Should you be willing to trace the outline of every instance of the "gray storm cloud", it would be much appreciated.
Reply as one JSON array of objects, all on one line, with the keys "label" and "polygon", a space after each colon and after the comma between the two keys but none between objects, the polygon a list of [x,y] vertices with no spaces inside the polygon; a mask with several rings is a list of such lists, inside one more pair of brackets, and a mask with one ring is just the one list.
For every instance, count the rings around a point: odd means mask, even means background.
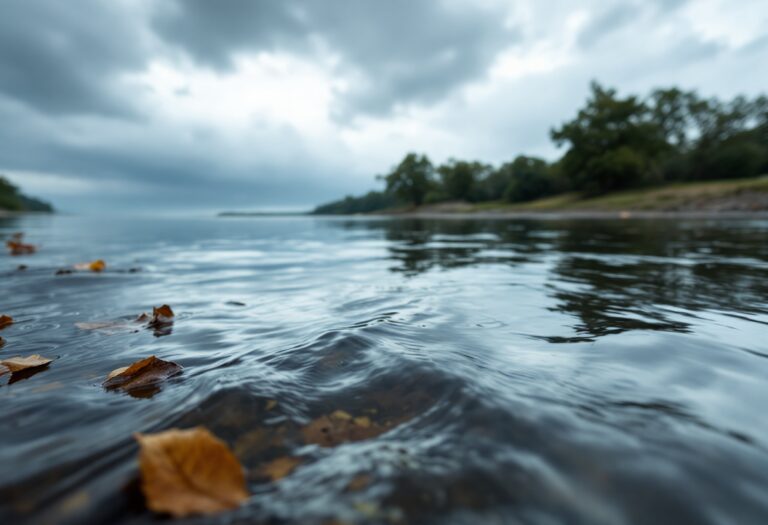
[{"label": "gray storm cloud", "polygon": [[[358,0],[299,1],[235,0],[173,0],[168,2],[5,0],[0,20],[0,172],[71,210],[166,205],[172,207],[306,205],[373,186],[373,174],[386,169],[408,150],[424,151],[439,160],[452,156],[477,157],[496,163],[522,152],[553,154],[546,130],[571,115],[582,101],[589,80],[595,78],[626,90],[645,90],[656,85],[677,84],[709,94],[755,93],[768,84],[764,65],[768,60],[768,6],[756,0],[733,5],[711,0],[694,4],[683,0],[632,2],[596,0],[577,4],[556,0],[550,2]],[[331,89],[323,141],[294,124],[255,120],[237,141],[225,136],[220,126],[161,115],[151,101],[158,94],[140,80],[157,63],[225,80],[239,74],[240,58],[263,56],[291,56],[323,71],[326,77],[340,82]],[[529,66],[513,65],[498,73],[499,60],[511,52]],[[79,180],[83,192],[58,191],[55,180]],[[179,100],[197,95],[194,89],[179,85],[174,92]],[[44,185],[31,174],[46,174]]]}]

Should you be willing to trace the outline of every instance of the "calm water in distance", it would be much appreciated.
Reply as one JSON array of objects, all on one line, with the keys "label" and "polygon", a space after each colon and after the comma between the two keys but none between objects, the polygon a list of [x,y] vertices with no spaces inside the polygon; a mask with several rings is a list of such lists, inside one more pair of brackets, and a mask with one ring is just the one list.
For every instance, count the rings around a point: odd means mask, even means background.
[{"label": "calm water in distance", "polygon": [[[276,484],[248,477],[253,497],[240,510],[191,523],[380,523],[663,524],[768,523],[768,226],[767,220],[431,220],[376,218],[134,219],[58,216],[0,219],[0,237],[19,230],[42,249],[33,256],[0,256],[0,311],[18,322],[0,333],[7,342],[0,356],[39,354],[57,358],[46,370],[0,385],[0,523],[140,523],[161,521],[146,510],[137,487],[136,445],[131,434],[204,425],[231,445],[251,473],[267,460],[288,455],[303,459],[296,471]],[[109,371],[150,355],[178,362],[185,372],[142,397],[106,391],[100,385]],[[298,428],[337,409],[390,427],[373,438],[326,448],[302,443]],[[131,318],[165,302],[178,314],[170,330],[103,333],[78,329],[74,323]],[[105,274],[54,275],[58,268],[100,257],[108,262]],[[351,490],[353,479],[368,481]]]}]

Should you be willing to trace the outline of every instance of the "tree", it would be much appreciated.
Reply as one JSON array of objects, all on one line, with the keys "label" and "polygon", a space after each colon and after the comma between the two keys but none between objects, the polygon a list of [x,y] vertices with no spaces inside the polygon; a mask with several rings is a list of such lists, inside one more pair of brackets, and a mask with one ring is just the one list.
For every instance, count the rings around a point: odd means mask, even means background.
[{"label": "tree", "polygon": [[576,118],[551,131],[551,136],[558,146],[565,144],[569,146],[562,160],[562,171],[571,181],[575,189],[581,190],[589,194],[598,194],[633,187],[658,177],[658,169],[656,163],[660,154],[668,147],[664,137],[664,132],[652,118],[648,107],[635,96],[618,98],[614,89],[606,89],[593,82],[591,86],[591,95],[585,107],[579,111]]},{"label": "tree", "polygon": [[547,162],[538,158],[520,155],[512,162],[504,165],[499,169],[506,171],[509,175],[509,181],[505,191],[504,198],[511,202],[522,202],[532,200],[550,195],[556,191],[557,187],[553,178],[550,167]]},{"label": "tree", "polygon": [[50,204],[34,198],[22,194],[17,187],[6,178],[0,174],[0,210],[52,212],[53,208]]},{"label": "tree", "polygon": [[685,92],[677,88],[655,89],[651,94],[649,102],[651,117],[661,130],[667,142],[679,150],[683,150],[689,145],[693,122],[689,109],[697,98],[694,92]]},{"label": "tree", "polygon": [[478,195],[477,188],[478,184],[491,169],[489,166],[476,161],[470,162],[451,159],[449,162],[438,167],[437,171],[440,176],[443,192],[448,199],[472,201],[477,200]]},{"label": "tree", "polygon": [[21,202],[19,198],[18,188],[0,174],[0,209],[15,211],[21,210],[22,208]]},{"label": "tree", "polygon": [[434,169],[428,158],[424,155],[420,156],[414,153],[409,153],[390,173],[383,177],[386,183],[387,192],[393,194],[400,200],[417,206],[422,204],[426,195],[434,184]]},{"label": "tree", "polygon": [[328,214],[352,214],[372,212],[394,207],[396,203],[393,195],[378,191],[371,191],[366,194],[358,197],[348,195],[343,199],[324,204],[316,207],[312,213],[321,215]]}]

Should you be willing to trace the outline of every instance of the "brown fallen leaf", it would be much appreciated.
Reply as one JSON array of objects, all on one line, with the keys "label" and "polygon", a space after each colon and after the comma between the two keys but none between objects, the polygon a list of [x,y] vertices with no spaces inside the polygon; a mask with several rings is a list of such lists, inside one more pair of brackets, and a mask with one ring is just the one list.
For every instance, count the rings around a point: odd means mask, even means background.
[{"label": "brown fallen leaf", "polygon": [[166,324],[173,322],[174,313],[169,305],[162,305],[158,307],[153,307],[153,312],[151,320],[149,325]]},{"label": "brown fallen leaf", "polygon": [[10,326],[14,322],[12,317],[5,315],[0,315],[0,329],[2,329],[8,326]]},{"label": "brown fallen leaf", "polygon": [[274,482],[283,478],[291,473],[303,461],[299,458],[287,456],[277,458],[261,466],[258,472],[258,477],[267,478]]},{"label": "brown fallen leaf", "polygon": [[140,314],[135,320],[137,322],[143,322],[148,321],[148,325],[152,327],[157,326],[165,325],[173,323],[174,313],[169,305],[162,305],[158,307],[153,307],[153,311],[151,315],[145,312]]},{"label": "brown fallen leaf", "polygon": [[26,244],[18,240],[11,240],[6,242],[6,245],[10,251],[11,255],[14,256],[30,254],[34,254],[37,250],[37,246],[30,244]]},{"label": "brown fallen leaf", "polygon": [[75,270],[98,272],[102,272],[106,269],[106,265],[105,261],[101,259],[98,259],[90,262],[78,263],[73,266]]},{"label": "brown fallen leaf", "polygon": [[182,371],[182,367],[174,362],[165,361],[153,356],[137,361],[128,366],[119,368],[110,372],[103,384],[106,389],[121,389],[127,391],[151,387],[164,380],[178,374]]},{"label": "brown fallen leaf", "polygon": [[140,446],[139,462],[141,475],[141,487],[149,509],[161,513],[168,513],[177,518],[197,514],[210,514],[236,508],[249,498],[242,467],[226,444],[203,427],[184,430],[173,429],[155,434],[134,434]]},{"label": "brown fallen leaf", "polygon": [[52,359],[46,358],[36,354],[25,357],[17,356],[2,360],[0,360],[0,365],[4,366],[9,372],[14,373],[28,369],[46,366],[52,362]]},{"label": "brown fallen leaf", "polygon": [[156,334],[164,335],[170,333],[170,329],[173,323],[174,314],[169,305],[163,305],[159,307],[153,307],[153,311],[152,315],[143,312],[132,321],[126,320],[101,321],[89,322],[76,322],[74,325],[83,330],[97,331],[112,334],[127,331],[136,331],[136,327],[134,323],[146,323],[147,327],[155,329]]},{"label": "brown fallen leaf", "polygon": [[315,444],[325,447],[335,446],[345,442],[359,441],[375,437],[389,430],[390,426],[375,424],[367,417],[354,417],[343,410],[337,410],[329,415],[324,415],[312,421],[300,430],[307,444]]}]

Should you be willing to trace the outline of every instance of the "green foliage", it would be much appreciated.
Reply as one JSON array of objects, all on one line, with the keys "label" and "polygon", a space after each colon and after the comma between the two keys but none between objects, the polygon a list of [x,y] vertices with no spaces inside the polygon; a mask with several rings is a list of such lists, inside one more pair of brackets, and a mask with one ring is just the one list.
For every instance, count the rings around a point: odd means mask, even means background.
[{"label": "green foliage", "polygon": [[572,182],[575,189],[591,194],[598,194],[637,186],[652,179],[651,175],[657,172],[656,162],[668,146],[661,126],[653,120],[652,113],[646,105],[635,96],[619,98],[615,90],[602,88],[598,83],[593,83],[591,97],[584,108],[579,111],[576,118],[550,133],[557,145],[569,144],[562,161],[563,172]]},{"label": "green foliage", "polygon": [[672,87],[653,90],[646,98],[635,96],[620,97],[615,90],[592,83],[589,98],[574,118],[550,133],[557,145],[567,147],[564,155],[553,164],[533,157],[520,156],[496,169],[476,161],[451,160],[435,170],[427,157],[410,153],[385,177],[387,202],[382,194],[373,191],[366,196],[348,199],[317,208],[338,210],[333,213],[356,213],[396,206],[396,202],[418,206],[450,200],[523,202],[571,191],[586,197],[665,182],[745,178],[768,174],[768,97],[760,96],[751,100],[740,96],[724,102],[714,98],[704,99],[695,92]]},{"label": "green foliage", "polygon": [[360,197],[348,196],[341,200],[325,204],[317,207],[312,214],[352,214],[373,212],[393,207],[396,205],[396,200],[392,195],[382,192],[372,191]]},{"label": "green foliage", "polygon": [[5,178],[4,176],[0,175],[0,210],[15,211],[36,211],[51,212],[54,210],[51,205],[42,201],[24,195],[18,192],[18,188]]},{"label": "green foliage", "polygon": [[479,183],[492,169],[491,167],[476,161],[471,162],[451,159],[449,162],[438,167],[437,171],[440,177],[442,188],[441,194],[448,200],[456,200],[473,201],[478,200],[479,194]]},{"label": "green foliage", "polygon": [[502,165],[499,170],[508,174],[508,183],[504,193],[504,198],[510,202],[524,202],[547,196],[557,192],[557,184],[552,174],[552,169],[546,161],[534,157],[518,156],[513,162]]},{"label": "green foliage", "polygon": [[699,167],[703,175],[700,179],[723,179],[752,177],[760,173],[768,158],[768,152],[754,141],[742,139],[740,140],[733,140],[719,145],[706,153]]},{"label": "green foliage", "polygon": [[23,208],[19,199],[18,189],[4,177],[0,175],[0,209],[12,211],[19,211]]},{"label": "green foliage", "polygon": [[403,202],[417,206],[423,203],[427,194],[434,187],[434,169],[428,158],[424,155],[420,156],[414,153],[409,153],[390,173],[384,176],[387,192],[394,195]]}]

